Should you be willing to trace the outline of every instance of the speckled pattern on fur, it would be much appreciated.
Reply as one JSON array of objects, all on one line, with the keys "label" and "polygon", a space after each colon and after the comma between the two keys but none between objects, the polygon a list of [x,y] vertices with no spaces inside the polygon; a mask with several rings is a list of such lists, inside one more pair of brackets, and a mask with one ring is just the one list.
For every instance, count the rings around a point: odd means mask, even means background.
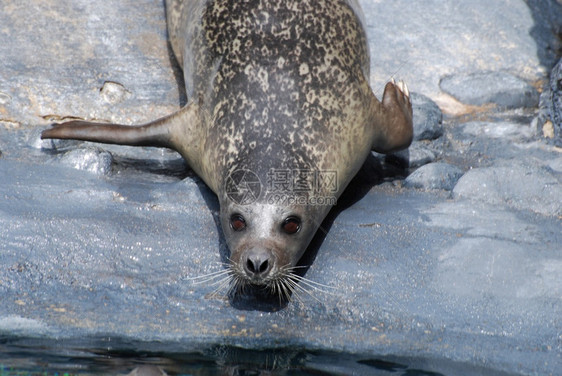
[{"label": "speckled pattern on fur", "polygon": [[[203,95],[209,126],[204,149],[204,160],[219,163],[223,167],[211,169],[221,173],[213,179],[217,187],[223,185],[228,173],[243,167],[263,176],[272,168],[287,169],[332,169],[337,165],[341,166],[338,176],[343,186],[354,175],[371,148],[372,125],[367,114],[370,108],[370,90],[365,78],[369,76],[369,60],[364,30],[354,10],[344,1],[292,1],[276,2],[255,0],[251,1],[187,1],[181,18],[175,13],[182,10],[177,1],[168,2],[170,30],[188,30],[189,38],[171,39],[176,54],[183,63],[188,95]],[[177,20],[183,26],[176,26],[173,20]]]}]

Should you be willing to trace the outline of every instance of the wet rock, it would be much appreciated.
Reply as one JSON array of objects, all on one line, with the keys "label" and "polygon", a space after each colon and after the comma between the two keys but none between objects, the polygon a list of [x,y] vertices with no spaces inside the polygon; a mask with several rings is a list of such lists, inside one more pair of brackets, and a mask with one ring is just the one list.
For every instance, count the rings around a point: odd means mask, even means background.
[{"label": "wet rock", "polygon": [[427,97],[421,94],[411,93],[411,98],[413,111],[414,131],[414,140],[432,140],[438,138],[443,135],[442,113],[437,104]]},{"label": "wet rock", "polygon": [[[10,129],[12,130],[20,128],[22,124],[21,123],[21,122],[9,119],[1,119],[0,117],[0,126],[6,128],[6,129]],[[0,113],[1,115],[1,111]]]},{"label": "wet rock", "polygon": [[167,374],[161,367],[150,365],[143,365],[136,368],[128,374],[126,375],[129,376],[166,376]]},{"label": "wet rock", "polygon": [[40,149],[53,151],[60,150],[65,150],[74,147],[76,147],[83,142],[75,140],[55,139],[41,139],[41,134],[43,129],[39,128],[35,128],[29,132],[29,134],[27,137],[27,144],[36,149]]},{"label": "wet rock", "polygon": [[73,140],[57,139],[42,139],[39,137],[41,132],[38,132],[38,137],[34,138],[33,141],[32,146],[38,149],[58,151],[67,150],[76,147],[82,143],[82,141]]},{"label": "wet rock", "polygon": [[[169,114],[178,107],[180,93],[166,45],[167,37],[163,3],[146,0],[94,3],[82,0],[74,1],[71,6],[35,0],[23,0],[16,6],[3,6],[0,15],[0,25],[10,32],[0,35],[0,118],[14,118],[26,124],[45,124],[44,116],[77,116],[82,118],[106,120],[122,123],[137,123]],[[100,91],[106,82],[118,83],[124,87],[125,92],[111,84]]]},{"label": "wet rock", "polygon": [[427,146],[420,142],[414,142],[409,148],[409,166],[413,168],[419,167],[434,161],[436,157],[434,152],[430,150]]},{"label": "wet rock", "polygon": [[536,89],[521,79],[505,72],[489,71],[487,72],[479,72],[467,74],[461,74],[446,76],[440,82],[440,88],[460,101],[466,104],[473,105],[495,104],[502,108],[507,108],[534,107],[538,105],[539,95]]},{"label": "wet rock", "polygon": [[541,214],[551,216],[562,216],[562,186],[560,180],[560,175],[548,167],[513,161],[509,161],[507,166],[497,166],[485,168],[478,168],[468,171],[459,181],[453,191],[454,197],[462,198],[463,197],[496,205],[506,205],[516,209],[529,210]]},{"label": "wet rock", "polygon": [[0,331],[12,331],[18,335],[23,335],[21,336],[29,335],[27,336],[36,335],[49,335],[50,333],[48,326],[41,321],[40,320],[30,319],[14,315],[9,315],[11,316],[0,317]]},{"label": "wet rock", "polygon": [[457,182],[463,174],[462,170],[455,166],[445,163],[430,163],[419,168],[406,178],[405,182],[405,186],[413,188],[419,188],[431,190],[435,189],[452,190]]},{"label": "wet rock", "polygon": [[562,147],[562,65],[562,58],[554,68],[551,73],[549,81],[540,97],[539,113],[535,125],[537,134],[545,139],[549,143]]},{"label": "wet rock", "polygon": [[11,102],[12,100],[11,96],[8,94],[0,91],[0,105],[5,105]]},{"label": "wet rock", "polygon": [[[468,7],[462,2],[439,3],[439,11],[428,15],[426,3],[409,2],[359,1],[367,15],[385,15],[381,18],[372,16],[366,18],[371,51],[393,51],[392,56],[377,52],[371,60],[371,80],[375,89],[383,88],[386,81],[393,76],[405,80],[413,92],[418,92],[430,96],[444,110],[448,102],[439,89],[439,80],[447,74],[483,71],[507,71],[530,82],[541,79],[555,62],[551,62],[557,51],[556,36],[560,29],[553,28],[542,19],[552,17],[553,24],[560,25],[560,4],[551,0],[532,1],[486,0],[473,0]],[[545,47],[550,48],[548,59],[542,59]],[[385,17],[393,18],[396,13],[401,16],[391,22],[386,22]]]},{"label": "wet rock", "polygon": [[555,171],[559,173],[562,173],[562,156],[548,162],[548,167]]},{"label": "wet rock", "polygon": [[64,154],[60,158],[60,162],[79,170],[88,171],[100,175],[107,175],[111,173],[111,168],[113,161],[112,155],[108,152],[96,147],[88,147],[71,150]]},{"label": "wet rock", "polygon": [[[478,300],[482,295],[494,291],[495,295],[507,299],[533,299],[539,297],[556,300],[562,291],[560,278],[553,275],[553,265],[561,265],[553,254],[549,260],[536,261],[536,253],[530,251],[528,245],[516,244],[510,239],[478,237],[479,238],[464,238],[452,247],[443,251],[440,258],[438,278],[434,282],[434,288],[438,289],[445,294],[452,294],[468,300]],[[537,280],[543,281],[541,285],[536,284]],[[518,238],[519,234],[514,234],[514,239]]]},{"label": "wet rock", "polygon": [[505,121],[494,122],[490,121],[475,121],[471,122],[468,122],[463,125],[463,134],[479,137],[488,137],[498,139],[525,140],[532,139],[534,132],[531,126],[527,124]]},{"label": "wet rock", "polygon": [[121,102],[128,98],[131,94],[122,84],[115,82],[110,81],[106,81],[100,90],[100,95],[107,103],[116,104]]}]

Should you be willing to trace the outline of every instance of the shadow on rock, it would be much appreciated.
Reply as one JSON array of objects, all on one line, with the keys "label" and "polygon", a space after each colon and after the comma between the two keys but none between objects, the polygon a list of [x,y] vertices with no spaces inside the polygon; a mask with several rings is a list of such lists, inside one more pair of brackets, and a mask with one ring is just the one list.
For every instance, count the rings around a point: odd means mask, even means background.
[{"label": "shadow on rock", "polygon": [[562,52],[562,44],[560,40],[562,36],[562,5],[560,2],[547,0],[525,0],[531,12],[534,20],[534,25],[530,31],[530,34],[537,43],[537,54],[541,62],[547,69],[551,69],[556,63],[557,59]]}]

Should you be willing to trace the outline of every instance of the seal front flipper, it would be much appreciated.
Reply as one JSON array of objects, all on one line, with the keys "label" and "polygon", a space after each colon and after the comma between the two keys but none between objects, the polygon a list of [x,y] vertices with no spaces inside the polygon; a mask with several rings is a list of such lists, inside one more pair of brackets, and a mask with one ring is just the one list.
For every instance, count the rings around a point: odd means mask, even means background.
[{"label": "seal front flipper", "polygon": [[381,104],[372,93],[370,114],[375,127],[375,134],[372,146],[372,150],[381,153],[390,153],[406,148],[411,144],[413,137],[412,106],[407,86],[402,82],[397,85],[394,80],[386,84]]}]

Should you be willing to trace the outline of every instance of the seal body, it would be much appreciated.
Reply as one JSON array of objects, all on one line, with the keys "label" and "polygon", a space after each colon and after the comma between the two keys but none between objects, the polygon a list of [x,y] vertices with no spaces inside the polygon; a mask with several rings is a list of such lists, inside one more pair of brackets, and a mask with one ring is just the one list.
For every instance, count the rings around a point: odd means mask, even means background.
[{"label": "seal body", "polygon": [[138,127],[77,121],[57,125],[43,132],[43,138],[71,138],[120,144],[163,146],[177,150],[192,168],[219,197],[222,229],[231,253],[230,275],[234,286],[250,284],[265,285],[278,292],[284,292],[292,271],[330,209],[372,151],[387,153],[407,147],[412,139],[412,111],[407,87],[388,82],[380,103],[369,88],[369,53],[359,7],[354,0],[167,0],[166,4],[169,35],[173,50],[184,72],[189,103],[175,114]]}]

